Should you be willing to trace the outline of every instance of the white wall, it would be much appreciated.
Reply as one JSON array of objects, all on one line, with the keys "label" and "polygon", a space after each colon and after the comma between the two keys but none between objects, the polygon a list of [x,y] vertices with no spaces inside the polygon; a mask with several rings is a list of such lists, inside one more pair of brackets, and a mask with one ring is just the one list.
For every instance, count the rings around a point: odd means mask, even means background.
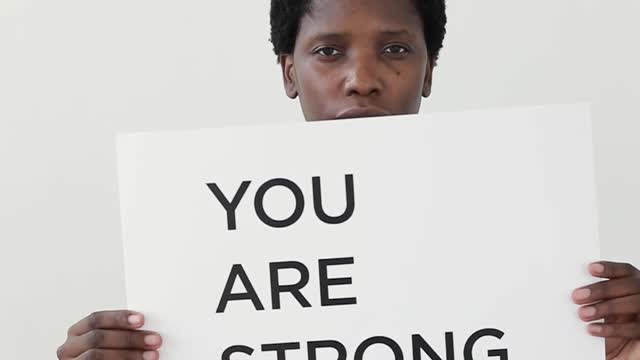
[{"label": "white wall", "polygon": [[[297,104],[273,89],[280,89],[280,75],[268,41],[268,2],[145,0],[88,1],[84,0],[0,0],[0,283],[2,287],[0,298],[0,339],[3,359],[53,359],[69,325],[93,310],[125,307],[113,134],[135,130],[204,127],[244,123],[275,122],[302,117]],[[589,101],[593,104],[602,243],[604,257],[640,263],[640,152],[639,65],[640,3],[636,1],[564,0],[515,1],[511,0],[450,0],[448,34],[435,79],[433,97],[423,103],[423,111],[450,111],[475,108]]]}]

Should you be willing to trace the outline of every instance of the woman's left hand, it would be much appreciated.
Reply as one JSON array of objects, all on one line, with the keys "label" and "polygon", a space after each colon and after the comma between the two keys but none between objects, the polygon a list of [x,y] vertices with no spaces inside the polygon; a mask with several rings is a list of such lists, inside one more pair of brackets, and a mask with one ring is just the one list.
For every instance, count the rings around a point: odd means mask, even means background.
[{"label": "woman's left hand", "polygon": [[[589,323],[588,330],[591,335],[605,338],[606,346],[606,360],[640,360],[640,271],[631,264],[610,262],[596,262],[589,265],[589,272],[595,277],[609,279],[574,290],[572,297],[575,303],[581,306],[578,311],[580,318],[584,321]],[[591,322],[604,319],[604,322],[592,323]]]}]

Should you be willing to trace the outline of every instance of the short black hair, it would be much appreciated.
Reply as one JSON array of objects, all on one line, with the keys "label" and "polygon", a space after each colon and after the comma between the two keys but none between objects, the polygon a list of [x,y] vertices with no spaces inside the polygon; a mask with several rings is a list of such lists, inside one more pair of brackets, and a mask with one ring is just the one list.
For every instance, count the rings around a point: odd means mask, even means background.
[{"label": "short black hair", "polygon": [[[271,0],[270,20],[271,28],[271,36],[270,40],[273,45],[273,51],[278,57],[282,54],[292,54],[294,49],[301,18],[309,12],[311,8],[312,0]],[[432,60],[436,60],[443,45],[443,42],[446,31],[446,25],[447,19],[445,9],[445,0],[411,0],[414,4],[422,20],[425,37],[429,56]]]}]

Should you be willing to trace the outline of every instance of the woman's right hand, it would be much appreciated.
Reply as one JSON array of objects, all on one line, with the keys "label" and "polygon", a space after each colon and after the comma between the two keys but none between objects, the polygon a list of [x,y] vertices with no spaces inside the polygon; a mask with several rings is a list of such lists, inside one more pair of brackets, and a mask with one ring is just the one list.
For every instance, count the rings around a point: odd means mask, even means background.
[{"label": "woman's right hand", "polygon": [[92,313],[69,328],[66,342],[57,349],[57,359],[64,360],[159,360],[158,350],[162,343],[162,337],[157,333],[149,331],[136,330],[144,324],[144,318],[142,314],[127,310],[120,310],[116,311],[101,311]]}]

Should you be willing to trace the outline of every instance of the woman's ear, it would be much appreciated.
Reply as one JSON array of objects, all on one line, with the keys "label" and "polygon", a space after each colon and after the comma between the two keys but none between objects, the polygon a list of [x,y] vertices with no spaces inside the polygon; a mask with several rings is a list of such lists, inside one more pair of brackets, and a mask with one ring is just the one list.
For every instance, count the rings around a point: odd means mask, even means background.
[{"label": "woman's ear", "polygon": [[289,98],[294,99],[298,96],[298,92],[296,83],[294,67],[292,54],[281,54],[278,56],[282,71],[283,81],[286,93]]},{"label": "woman's ear", "polygon": [[422,96],[426,98],[431,94],[432,83],[433,75],[433,71],[436,64],[436,60],[430,57],[428,57],[427,69],[426,70],[423,86]]}]

